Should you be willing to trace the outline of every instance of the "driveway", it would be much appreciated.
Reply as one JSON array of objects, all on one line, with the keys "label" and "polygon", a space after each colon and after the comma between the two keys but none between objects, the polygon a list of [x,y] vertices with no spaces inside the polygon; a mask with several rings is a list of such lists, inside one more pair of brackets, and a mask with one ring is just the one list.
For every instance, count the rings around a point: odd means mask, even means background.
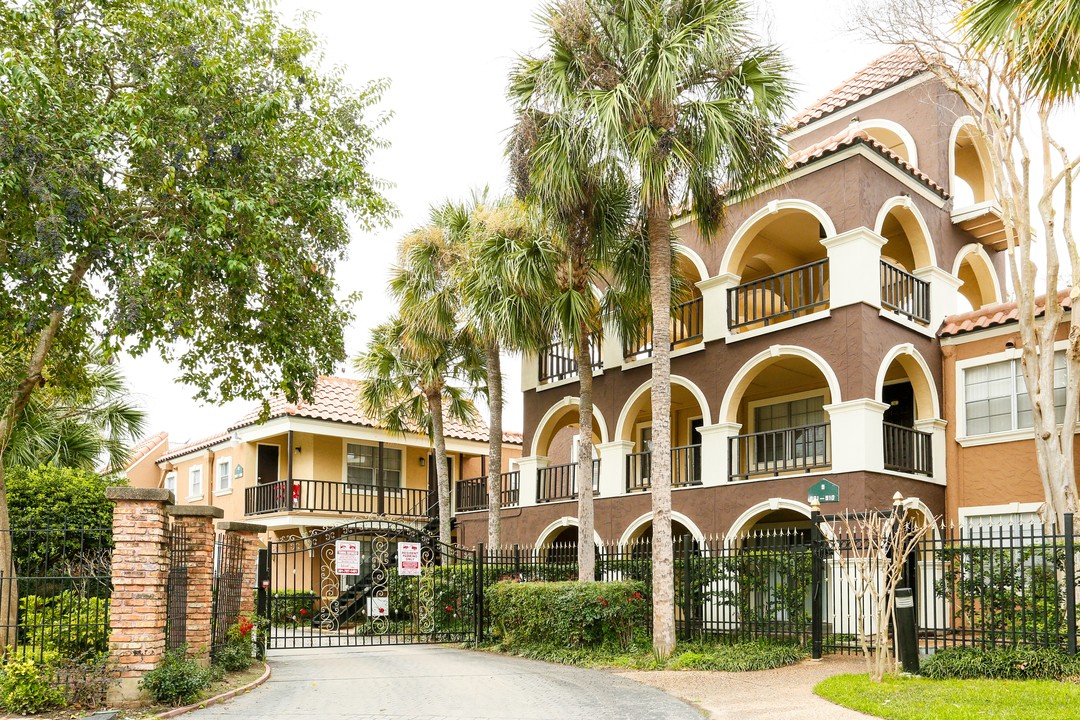
[{"label": "driveway", "polygon": [[701,720],[703,714],[684,702],[660,690],[611,673],[545,663],[487,653],[435,646],[399,646],[345,649],[322,649],[271,653],[272,676],[263,686],[229,701],[185,716],[193,720],[228,717],[276,720],[303,718],[366,720],[438,720],[475,719],[508,720]]}]

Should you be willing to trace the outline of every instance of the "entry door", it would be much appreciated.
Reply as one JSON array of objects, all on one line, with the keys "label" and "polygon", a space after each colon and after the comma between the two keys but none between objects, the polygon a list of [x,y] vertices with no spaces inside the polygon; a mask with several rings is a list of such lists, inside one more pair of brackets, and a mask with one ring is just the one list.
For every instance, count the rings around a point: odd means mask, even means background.
[{"label": "entry door", "polygon": [[690,473],[690,479],[696,483],[701,481],[701,445],[702,441],[700,431],[704,423],[703,418],[695,418],[690,421],[689,443],[695,447],[692,454]]},{"label": "entry door", "polygon": [[882,399],[888,406],[884,413],[884,422],[908,428],[913,428],[915,420],[915,408],[913,387],[909,381],[884,385],[882,389]]},{"label": "entry door", "polygon": [[279,478],[279,447],[275,445],[259,445],[257,452],[257,478],[258,484],[276,483]]}]

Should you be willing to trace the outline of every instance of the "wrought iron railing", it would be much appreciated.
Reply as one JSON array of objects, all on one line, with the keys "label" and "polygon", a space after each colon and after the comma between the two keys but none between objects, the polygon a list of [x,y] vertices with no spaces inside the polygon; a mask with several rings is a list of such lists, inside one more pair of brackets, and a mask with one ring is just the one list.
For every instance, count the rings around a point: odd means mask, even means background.
[{"label": "wrought iron railing", "polygon": [[[538,469],[537,502],[547,502],[566,499],[572,499],[577,497],[576,471],[577,463],[569,463]],[[599,493],[599,475],[600,459],[593,459],[593,493]]]},{"label": "wrought iron railing", "polygon": [[349,484],[338,481],[323,481],[295,479],[257,485],[245,489],[245,515],[251,516],[277,512],[306,512],[352,514],[394,515],[404,517],[427,517],[429,491],[425,488],[400,488]]},{"label": "wrought iron railing", "polygon": [[[455,484],[455,507],[457,512],[467,512],[488,509],[487,476],[461,480]],[[520,475],[518,471],[501,474],[502,483],[501,500],[501,507],[514,507],[519,504],[520,484]]]},{"label": "wrought iron railing", "polygon": [[[703,298],[697,297],[673,307],[671,325],[671,350],[691,346],[703,339]],[[629,360],[651,357],[653,351],[651,325],[634,335],[628,343],[624,343],[624,359]]]},{"label": "wrought iron railing", "polygon": [[[672,487],[701,485],[701,444],[675,447],[671,449],[671,469]],[[626,462],[626,492],[647,491],[651,486],[651,450],[628,454]]]},{"label": "wrought iron railing", "polygon": [[731,437],[729,441],[729,478],[734,480],[799,471],[810,471],[829,467],[831,463],[829,432],[829,423],[816,424],[778,430],[758,432]]},{"label": "wrought iron railing", "polygon": [[883,423],[884,468],[888,470],[923,475],[930,477],[933,475],[932,434],[910,428],[889,423]]},{"label": "wrought iron railing", "polygon": [[[542,348],[538,354],[538,382],[542,384],[559,381],[573,377],[577,374],[577,363],[574,357],[572,349],[562,342],[554,342]],[[590,356],[594,370],[603,368],[601,349],[598,343],[592,342],[590,346]]]},{"label": "wrought iron railing", "polygon": [[881,302],[884,307],[923,324],[930,323],[930,287],[929,283],[884,260],[881,260]]},{"label": "wrought iron railing", "polygon": [[829,305],[828,271],[828,258],[817,261],[763,278],[742,284],[728,290],[728,326],[732,331],[755,325],[766,326],[777,322],[805,316]]}]

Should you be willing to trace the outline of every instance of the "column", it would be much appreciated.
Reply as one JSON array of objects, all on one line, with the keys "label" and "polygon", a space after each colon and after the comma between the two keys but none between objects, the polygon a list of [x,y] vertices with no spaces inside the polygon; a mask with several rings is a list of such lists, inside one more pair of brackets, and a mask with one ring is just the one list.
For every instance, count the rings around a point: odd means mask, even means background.
[{"label": "column", "polygon": [[533,390],[538,386],[538,356],[533,352],[523,352],[521,356],[521,389],[523,392]]},{"label": "column", "polygon": [[262,545],[259,537],[267,532],[267,526],[243,522],[227,521],[217,523],[218,530],[225,533],[227,537],[231,535],[239,537],[243,545],[243,552],[241,586],[241,594],[239,608],[239,615],[252,615],[255,611],[255,595],[258,582],[257,575],[258,553]]},{"label": "column", "polygon": [[946,485],[947,479],[946,446],[946,431],[947,421],[941,419],[933,418],[922,420],[916,420],[914,426],[916,430],[931,433],[932,471],[932,477],[935,482]]},{"label": "column", "polygon": [[884,471],[883,442],[883,415],[889,405],[867,398],[860,398],[844,402],[825,405],[824,410],[829,414],[830,428],[831,467],[833,472],[870,471]]},{"label": "column", "polygon": [[717,423],[717,424],[702,426],[699,431],[702,445],[701,454],[701,474],[703,486],[721,485],[729,481],[729,464],[730,438],[738,435],[742,425],[738,423]]},{"label": "column", "polygon": [[860,227],[820,241],[826,249],[829,262],[830,309],[861,303],[880,309],[881,287],[880,274],[881,247],[887,242],[884,238],[865,227]]},{"label": "column", "polygon": [[613,497],[624,494],[626,490],[626,458],[633,448],[633,442],[627,441],[616,441],[595,445],[600,461],[599,495],[603,497]]},{"label": "column", "polygon": [[173,502],[173,494],[170,490],[128,487],[108,487],[105,498],[114,502],[113,521],[114,547],[111,564],[113,589],[110,602],[110,659],[115,665],[119,682],[108,689],[108,702],[114,704],[140,700],[144,694],[138,686],[144,674],[159,665],[165,653],[167,612],[167,584],[169,568],[166,506]]},{"label": "column", "polygon": [[727,338],[729,333],[728,322],[728,290],[737,286],[741,280],[740,276],[728,272],[696,283],[702,294],[703,332],[704,342]]},{"label": "column", "polygon": [[605,318],[603,322],[604,326],[604,337],[601,350],[601,357],[604,371],[621,368],[624,362],[624,352],[618,329],[613,321],[609,318]]},{"label": "column", "polygon": [[532,506],[536,504],[538,486],[538,472],[549,465],[549,459],[545,456],[530,456],[521,458],[518,463],[520,475],[520,507]]},{"label": "column", "polygon": [[958,290],[962,284],[961,280],[941,268],[934,266],[930,266],[915,270],[912,274],[916,277],[930,284],[930,315],[928,329],[935,332],[941,325],[944,319],[956,312]]},{"label": "column", "polygon": [[223,517],[223,510],[214,506],[202,505],[176,505],[168,508],[168,513],[173,519],[173,528],[185,534],[186,545],[187,589],[185,608],[188,655],[205,667],[210,664],[210,650],[212,645],[211,628],[213,605],[214,546],[215,538],[213,520]]}]

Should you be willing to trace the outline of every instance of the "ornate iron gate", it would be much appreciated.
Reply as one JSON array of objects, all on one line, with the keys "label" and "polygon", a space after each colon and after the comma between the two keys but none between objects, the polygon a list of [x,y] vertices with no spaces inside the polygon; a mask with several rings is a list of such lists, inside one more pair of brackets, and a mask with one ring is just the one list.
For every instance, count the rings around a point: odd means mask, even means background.
[{"label": "ornate iron gate", "polygon": [[482,559],[474,551],[441,542],[417,528],[391,521],[360,521],[268,542],[266,567],[261,570],[261,607],[271,623],[266,640],[268,649],[474,642],[480,637]]}]

